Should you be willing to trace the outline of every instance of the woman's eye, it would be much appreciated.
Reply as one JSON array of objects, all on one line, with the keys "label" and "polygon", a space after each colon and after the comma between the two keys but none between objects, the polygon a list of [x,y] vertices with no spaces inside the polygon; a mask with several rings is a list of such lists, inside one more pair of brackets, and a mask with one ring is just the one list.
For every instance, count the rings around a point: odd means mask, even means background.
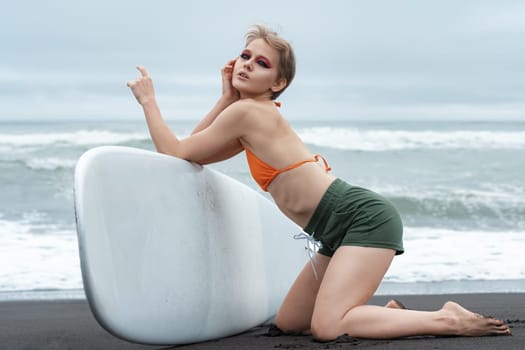
[{"label": "woman's eye", "polygon": [[250,58],[250,55],[246,53],[241,53],[240,56],[241,58],[246,60]]},{"label": "woman's eye", "polygon": [[257,63],[263,67],[265,68],[269,68],[269,65],[263,60],[258,60]]}]

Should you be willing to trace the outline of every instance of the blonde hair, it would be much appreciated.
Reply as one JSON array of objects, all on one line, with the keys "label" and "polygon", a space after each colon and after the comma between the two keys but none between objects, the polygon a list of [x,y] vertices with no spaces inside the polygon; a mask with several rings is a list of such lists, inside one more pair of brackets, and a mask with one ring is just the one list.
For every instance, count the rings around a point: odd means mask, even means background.
[{"label": "blonde hair", "polygon": [[273,92],[270,99],[274,100],[290,85],[295,75],[295,69],[296,65],[294,52],[289,42],[278,36],[278,34],[270,29],[262,25],[253,25],[245,35],[246,40],[245,47],[249,45],[253,41],[257,39],[262,39],[271,47],[278,51],[280,57],[278,67],[278,79],[286,79],[286,86],[281,90],[277,92]]}]

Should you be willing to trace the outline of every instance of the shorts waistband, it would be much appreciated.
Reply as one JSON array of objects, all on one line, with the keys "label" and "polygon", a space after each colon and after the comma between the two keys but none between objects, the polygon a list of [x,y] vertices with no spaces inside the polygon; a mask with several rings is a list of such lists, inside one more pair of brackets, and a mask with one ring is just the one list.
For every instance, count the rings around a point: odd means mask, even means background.
[{"label": "shorts waistband", "polygon": [[306,226],[303,230],[317,239],[319,235],[322,235],[323,230],[326,225],[327,219],[334,210],[342,191],[340,189],[344,188],[348,185],[342,180],[337,177],[330,185],[321,199],[312,216],[310,220]]}]

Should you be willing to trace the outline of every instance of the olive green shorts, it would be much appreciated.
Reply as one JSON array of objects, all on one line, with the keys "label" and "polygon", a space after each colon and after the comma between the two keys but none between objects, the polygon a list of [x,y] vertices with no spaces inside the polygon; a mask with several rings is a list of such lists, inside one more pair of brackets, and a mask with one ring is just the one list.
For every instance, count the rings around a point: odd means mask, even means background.
[{"label": "olive green shorts", "polygon": [[403,227],[399,213],[392,203],[378,194],[369,190],[351,185],[340,179],[336,179],[329,187],[319,203],[304,231],[323,244],[318,253],[331,257],[339,246],[360,246],[392,249],[396,251],[396,255],[402,254],[404,250],[402,240]]}]

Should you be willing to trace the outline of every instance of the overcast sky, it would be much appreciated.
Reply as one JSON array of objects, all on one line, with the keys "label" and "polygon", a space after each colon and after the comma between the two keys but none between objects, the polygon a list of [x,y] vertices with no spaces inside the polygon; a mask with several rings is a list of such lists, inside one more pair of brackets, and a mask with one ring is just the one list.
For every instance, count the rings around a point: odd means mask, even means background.
[{"label": "overcast sky", "polygon": [[0,56],[0,120],[43,119],[120,119],[139,120],[142,116],[125,83],[136,76],[135,65],[144,64],[153,76],[162,110],[167,119],[197,119],[209,110],[220,94],[220,69],[227,60],[236,56],[243,47],[245,30],[254,22],[270,25],[294,45],[298,62],[296,80],[281,97],[283,112],[289,119],[388,119],[432,119],[525,120],[525,2],[506,0],[435,0],[288,1],[278,0],[252,1],[171,0],[151,1],[117,0],[61,1],[17,0],[3,3],[0,15],[0,38],[2,45]]}]

